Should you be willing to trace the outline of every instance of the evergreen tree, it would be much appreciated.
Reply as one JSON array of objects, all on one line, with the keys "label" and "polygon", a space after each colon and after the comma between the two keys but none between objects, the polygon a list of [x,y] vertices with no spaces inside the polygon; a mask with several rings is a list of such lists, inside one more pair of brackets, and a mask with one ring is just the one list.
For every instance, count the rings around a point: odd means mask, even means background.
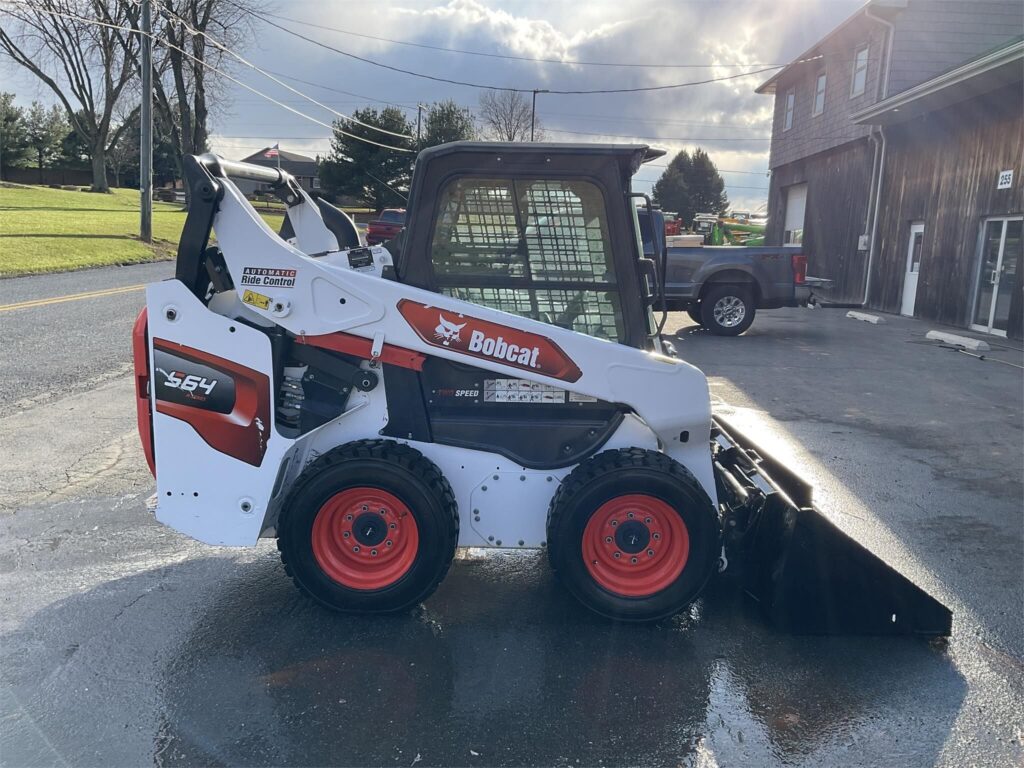
[{"label": "evergreen tree", "polygon": [[444,101],[433,104],[430,108],[425,121],[423,136],[420,148],[428,147],[450,142],[473,139],[475,135],[475,128],[473,116],[470,110],[458,106],[453,100],[449,99]]},{"label": "evergreen tree", "polygon": [[728,210],[729,202],[724,190],[724,181],[706,152],[698,147],[691,156],[686,150],[680,151],[671,161],[653,188],[653,200],[664,210],[678,213],[685,226],[691,226],[697,213],[723,214]]},{"label": "evergreen tree", "polygon": [[35,159],[36,166],[39,170],[41,179],[41,170],[59,156],[63,139],[71,129],[62,109],[55,105],[48,109],[35,100],[25,114],[26,137]]},{"label": "evergreen tree", "polygon": [[6,92],[0,92],[0,179],[3,169],[19,165],[24,161],[28,153],[28,142],[24,117],[24,110],[14,104],[15,94]]},{"label": "evergreen tree", "polygon": [[[415,140],[379,132],[353,122],[335,121],[335,131],[331,141],[332,150],[320,165],[319,172],[323,188],[331,194],[353,196],[376,210],[391,206],[402,207],[408,190],[415,153],[396,151],[358,140],[346,134],[364,137],[378,143],[413,150]],[[380,111],[370,108],[355,111],[352,116],[362,122],[399,134],[411,135],[413,129],[401,111],[393,106]]]}]

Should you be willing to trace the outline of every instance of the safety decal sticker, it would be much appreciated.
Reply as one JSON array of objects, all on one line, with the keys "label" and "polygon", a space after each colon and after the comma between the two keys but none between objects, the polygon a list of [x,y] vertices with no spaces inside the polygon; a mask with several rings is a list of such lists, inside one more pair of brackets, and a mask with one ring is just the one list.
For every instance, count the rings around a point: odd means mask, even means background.
[{"label": "safety decal sticker", "polygon": [[566,403],[566,391],[550,384],[534,382],[520,379],[484,379],[484,401],[498,403]]},{"label": "safety decal sticker", "polygon": [[495,362],[574,383],[582,376],[582,372],[574,362],[553,340],[541,335],[505,326],[475,317],[455,313],[403,298],[397,305],[400,313],[420,338],[429,345],[458,352],[470,356]]},{"label": "safety decal sticker", "polygon": [[245,303],[264,310],[268,309],[271,301],[270,297],[255,292],[247,289],[243,292],[242,301]]},{"label": "safety decal sticker", "polygon": [[242,286],[263,287],[294,288],[297,270],[290,269],[253,267],[244,267],[241,282]]}]

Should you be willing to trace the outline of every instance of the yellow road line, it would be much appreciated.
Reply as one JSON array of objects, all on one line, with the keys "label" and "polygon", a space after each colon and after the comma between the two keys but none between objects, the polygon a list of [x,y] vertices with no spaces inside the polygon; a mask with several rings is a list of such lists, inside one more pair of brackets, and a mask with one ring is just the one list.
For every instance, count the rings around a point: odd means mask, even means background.
[{"label": "yellow road line", "polygon": [[139,291],[145,288],[145,284],[134,285],[80,293],[42,299],[32,300],[0,306],[0,312],[4,312],[50,305],[59,303]]}]

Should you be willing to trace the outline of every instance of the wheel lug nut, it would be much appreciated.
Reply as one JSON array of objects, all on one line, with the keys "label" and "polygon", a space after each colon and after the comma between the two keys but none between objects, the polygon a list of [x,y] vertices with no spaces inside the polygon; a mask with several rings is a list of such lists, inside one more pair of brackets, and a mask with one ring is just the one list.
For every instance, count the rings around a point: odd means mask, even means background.
[{"label": "wheel lug nut", "polygon": [[649,557],[653,557],[655,553],[653,550],[650,549],[646,551]]},{"label": "wheel lug nut", "polygon": [[638,560],[636,557],[632,557],[631,560],[631,564],[637,564]]},{"label": "wheel lug nut", "polygon": [[372,555],[370,556],[375,556],[379,553],[378,552],[376,549],[372,549],[370,554]]},{"label": "wheel lug nut", "polygon": [[389,526],[390,529],[394,529],[397,527],[395,523],[390,523]]},{"label": "wheel lug nut", "polygon": [[660,535],[659,533],[655,533],[651,536],[656,540],[660,540]]},{"label": "wheel lug nut", "polygon": [[612,520],[611,523],[610,523],[612,527],[614,527],[618,525],[618,521],[616,520]]},{"label": "wheel lug nut", "polygon": [[386,546],[389,547],[390,547],[394,544],[393,543],[391,540],[387,540],[386,542]]},{"label": "wheel lug nut", "polygon": [[605,540],[606,543],[612,543],[612,537],[608,536]]},{"label": "wheel lug nut", "polygon": [[358,545],[354,545],[356,546],[353,546],[353,552],[357,553],[360,551],[360,547]]},{"label": "wheel lug nut", "polygon": [[647,523],[649,526],[652,522],[652,518],[650,517],[646,517],[644,521],[646,525]]},{"label": "wheel lug nut", "polygon": [[369,507],[365,504],[361,506],[361,511],[364,512],[368,511]]},{"label": "wheel lug nut", "polygon": [[384,515],[386,515],[386,510],[382,508],[382,509],[379,510],[379,514],[383,516]]},{"label": "wheel lug nut", "polygon": [[346,539],[350,538],[351,533],[347,531],[343,533],[343,537]]},{"label": "wheel lug nut", "polygon": [[631,519],[634,518],[634,513],[632,512],[628,512],[627,515],[627,517]]},{"label": "wheel lug nut", "polygon": [[621,553],[617,551],[616,551],[613,556],[617,559],[621,557]]}]

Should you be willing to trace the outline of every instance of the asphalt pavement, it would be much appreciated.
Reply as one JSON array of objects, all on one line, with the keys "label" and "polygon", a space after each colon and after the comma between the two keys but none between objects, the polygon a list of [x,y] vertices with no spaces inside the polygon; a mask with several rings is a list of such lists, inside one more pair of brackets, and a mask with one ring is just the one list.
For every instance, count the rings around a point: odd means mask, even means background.
[{"label": "asphalt pavement", "polygon": [[673,314],[668,325],[680,354],[708,372],[716,409],[813,480],[823,511],[954,609],[954,634],[947,643],[903,638],[795,637],[772,630],[724,580],[682,616],[650,627],[610,625],[575,606],[539,557],[519,552],[460,559],[434,597],[407,615],[375,619],[335,615],[309,604],[289,583],[271,541],[246,551],[203,546],[156,524],[143,507],[153,488],[135,433],[128,337],[142,294],[130,291],[3,311],[10,304],[140,284],[170,275],[170,264],[161,264],[0,281],[0,367],[0,763],[7,765],[680,765],[1005,766],[1024,762],[1024,501],[1021,460],[1024,450],[1023,353],[1009,345],[984,361],[923,342],[928,324],[889,316],[878,327],[846,319],[838,310],[764,312],[744,338],[717,339]]}]

